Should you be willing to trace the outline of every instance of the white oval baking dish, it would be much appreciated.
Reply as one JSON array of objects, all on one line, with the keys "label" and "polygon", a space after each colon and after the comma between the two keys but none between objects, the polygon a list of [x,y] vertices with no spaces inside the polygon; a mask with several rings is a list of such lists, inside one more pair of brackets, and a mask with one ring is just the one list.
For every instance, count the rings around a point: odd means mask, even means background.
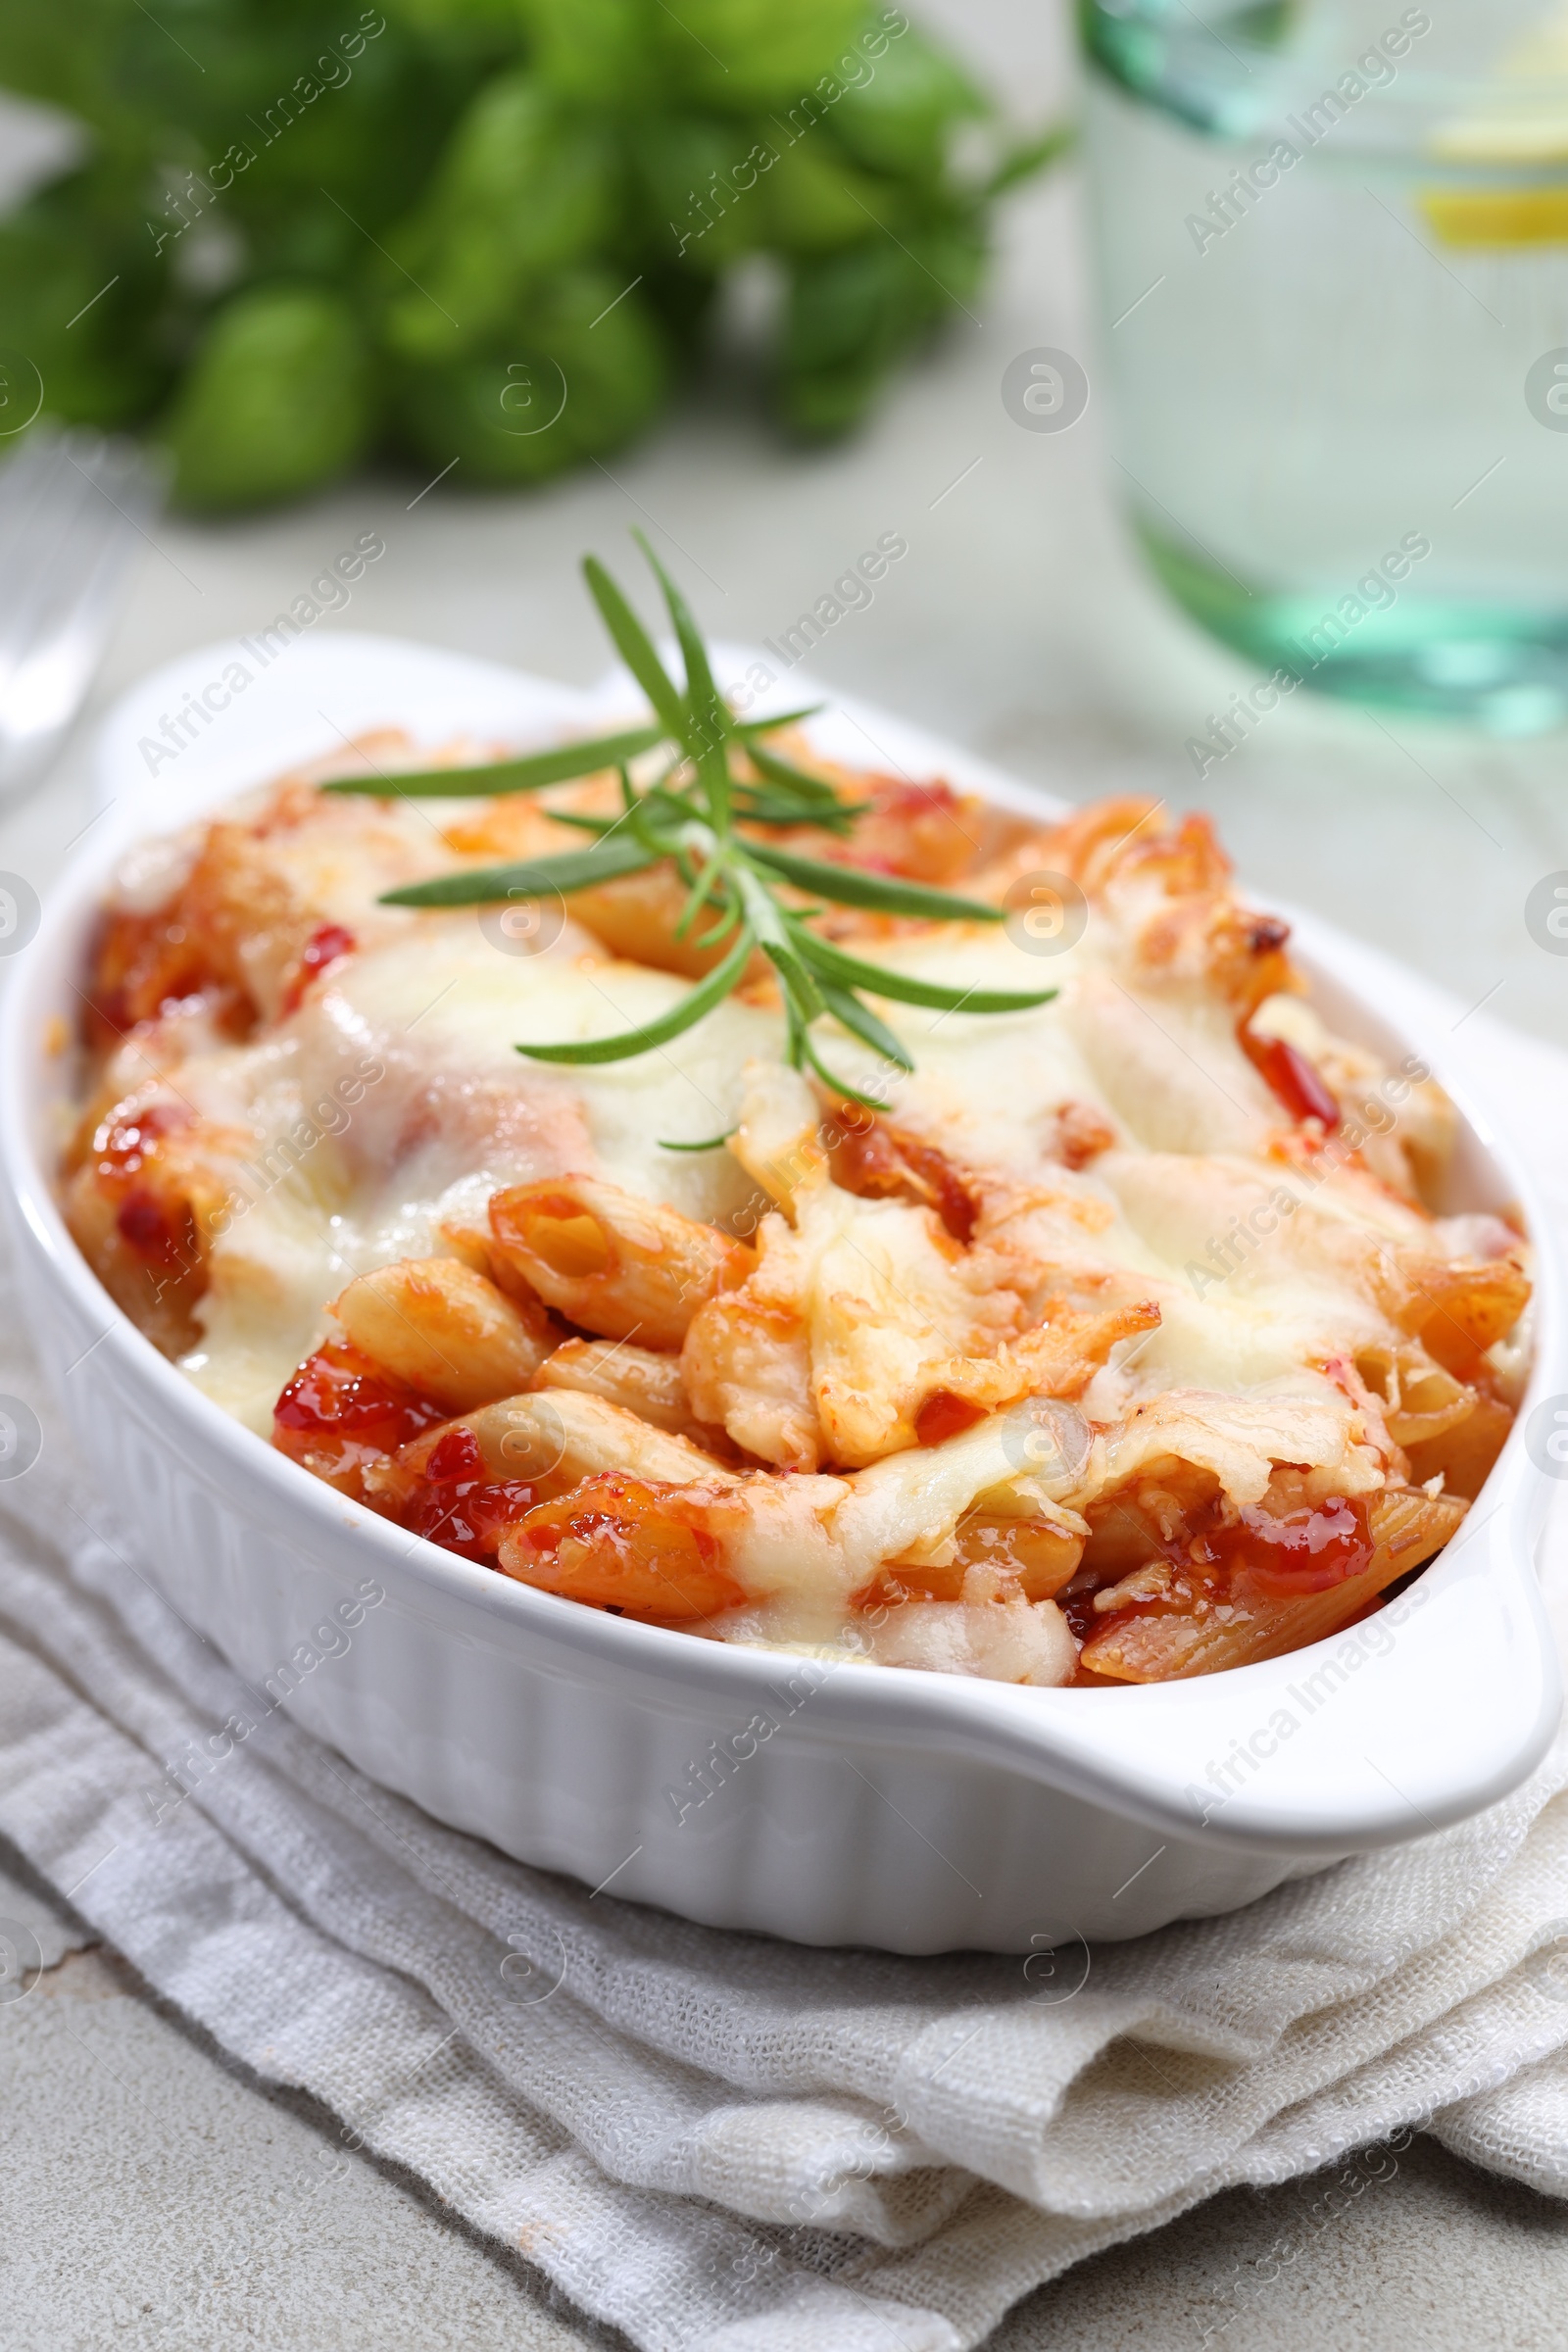
[{"label": "white oval baking dish", "polygon": [[[27,1306],[65,1410],[126,1542],[169,1599],[257,1686],[377,1780],[520,1859],[701,1921],[826,1944],[1022,1951],[1072,1938],[1135,1936],[1176,1917],[1224,1912],[1346,1854],[1413,1838],[1478,1810],[1514,1787],[1542,1756],[1559,1718],[1558,1669],[1532,1564],[1546,1490],[1522,1445],[1530,1406],[1567,1386],[1559,1269],[1528,1176],[1448,1069],[1444,1037],[1425,1033],[1421,991],[1394,964],[1303,917],[1296,938],[1331,1020],[1386,1050],[1417,1051],[1457,1096],[1468,1122],[1450,1207],[1523,1202],[1542,1252],[1539,1356],[1519,1426],[1459,1537],[1403,1597],[1351,1632],[1282,1659],[1195,1681],[1116,1691],[1041,1690],[852,1662],[827,1668],[616,1619],[522,1586],[410,1537],[320,1484],[232,1422],[156,1352],[100,1289],[61,1223],[45,1157],[62,1064],[44,1051],[51,1022],[74,1019],[74,981],[108,872],[124,848],[366,725],[397,722],[431,744],[460,729],[533,741],[601,719],[624,685],[588,696],[417,646],[343,633],[290,644],[215,727],[151,783],[137,743],[241,652],[235,645],[197,650],[127,697],[107,724],[99,755],[103,814],[48,902],[38,934],[14,961],[0,1031],[0,1171]],[[813,725],[825,751],[953,780],[1037,811],[1043,798],[866,706],[841,704]],[[719,677],[740,676],[749,656],[719,648]]]}]

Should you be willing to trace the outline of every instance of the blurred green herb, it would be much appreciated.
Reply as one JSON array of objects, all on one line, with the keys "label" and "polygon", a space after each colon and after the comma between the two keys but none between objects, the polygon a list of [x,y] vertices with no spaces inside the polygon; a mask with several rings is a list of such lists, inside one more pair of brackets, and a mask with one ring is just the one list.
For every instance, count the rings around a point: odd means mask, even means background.
[{"label": "blurred green herb", "polygon": [[173,449],[178,496],[192,508],[236,508],[304,494],[381,449],[469,482],[527,484],[627,440],[647,425],[697,354],[720,285],[744,262],[768,256],[783,280],[773,365],[780,416],[799,435],[834,435],[856,425],[911,347],[975,295],[998,194],[1055,156],[1065,134],[1011,138],[971,79],[897,7],[855,0],[175,0],[156,16],[131,0],[0,0],[0,86],[67,108],[88,128],[89,158],[0,222],[0,321],[44,379],[44,413],[68,421],[149,428]]},{"label": "blurred green herb", "polygon": [[[325,790],[379,798],[506,795],[619,766],[622,808],[616,817],[572,816],[569,822],[597,836],[588,848],[505,865],[466,869],[385,894],[383,904],[429,908],[565,896],[671,860],[688,890],[676,932],[703,950],[728,944],[720,961],[661,1017],[643,1027],[585,1042],[518,1045],[528,1057],[564,1065],[602,1064],[642,1055],[690,1029],[739,984],[759,950],[773,967],[786,1010],[788,1059],[797,1069],[808,1065],[837,1093],[879,1110],[885,1106],[823,1066],[810,1035],[813,1022],[827,1014],[898,1070],[913,1068],[906,1045],[865,1002],[862,992],[938,1010],[997,1014],[1034,1007],[1057,993],[954,989],[855,957],[809,927],[825,902],[925,919],[1000,923],[1002,907],[917,883],[782,849],[736,826],[807,827],[846,836],[859,811],[827,782],[770,753],[759,740],[808,711],[746,723],[735,716],[716,688],[707,651],[688,608],[640,531],[635,533],[661,587],[682,657],[685,683],[678,689],[630,605],[596,558],[584,560],[586,582],[616,649],[647,696],[654,715],[647,726],[480,767],[338,779]],[[634,786],[626,761],[652,752],[662,756],[658,774]],[[804,905],[779,898],[780,880],[804,897]],[[736,773],[736,752],[757,774]],[[704,1143],[663,1148],[698,1151],[717,1147]]]}]

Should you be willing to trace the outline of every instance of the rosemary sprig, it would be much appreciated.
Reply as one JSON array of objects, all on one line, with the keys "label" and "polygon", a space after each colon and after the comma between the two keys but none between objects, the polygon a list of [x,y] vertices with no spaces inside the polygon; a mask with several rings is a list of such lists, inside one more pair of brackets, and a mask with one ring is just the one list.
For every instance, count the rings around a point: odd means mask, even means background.
[{"label": "rosemary sprig", "polygon": [[[728,943],[720,962],[659,1019],[610,1037],[570,1043],[518,1045],[517,1051],[540,1061],[572,1065],[604,1064],[653,1052],[692,1027],[738,984],[759,950],[773,967],[785,1004],[788,1060],[797,1068],[809,1066],[834,1092],[879,1110],[886,1106],[823,1067],[809,1033],[827,1015],[899,1070],[913,1068],[906,1047],[862,999],[862,993],[947,1011],[1006,1012],[1039,1006],[1057,991],[960,990],[913,978],[848,955],[810,928],[822,906],[791,906],[776,895],[780,881],[810,899],[923,919],[1000,922],[1004,909],[982,901],[784,850],[736,826],[851,831],[858,810],[828,784],[766,747],[760,738],[812,711],[744,723],[726,708],[690,611],[642,533],[635,532],[667,606],[684,665],[684,686],[677,689],[624,594],[594,557],[584,562],[586,583],[620,656],[648,698],[655,717],[645,726],[481,767],[338,780],[326,790],[388,797],[451,797],[529,791],[617,765],[623,802],[618,818],[569,817],[596,838],[580,851],[450,874],[384,894],[383,903],[428,908],[572,894],[669,860],[688,891],[676,931],[702,949]],[[666,754],[660,774],[634,786],[627,762],[657,750]],[[738,749],[755,773],[738,776],[732,762]]]},{"label": "rosemary sprig", "polygon": [[600,839],[588,849],[494,867],[465,869],[417,886],[417,897],[406,892],[387,894],[387,902],[441,907],[477,904],[508,899],[529,900],[559,894],[563,897],[643,869],[658,862],[663,852],[650,849],[628,833]]},{"label": "rosemary sprig", "polygon": [[714,1137],[694,1141],[672,1141],[657,1138],[661,1149],[674,1152],[695,1153],[704,1153],[722,1149],[734,1134],[738,1132],[738,1127],[731,1127]]},{"label": "rosemary sprig", "polygon": [[495,796],[528,792],[626,761],[665,740],[663,728],[653,725],[591,740],[571,743],[529,757],[487,764],[482,768],[455,768],[335,779],[322,788],[334,794],[422,798]]}]

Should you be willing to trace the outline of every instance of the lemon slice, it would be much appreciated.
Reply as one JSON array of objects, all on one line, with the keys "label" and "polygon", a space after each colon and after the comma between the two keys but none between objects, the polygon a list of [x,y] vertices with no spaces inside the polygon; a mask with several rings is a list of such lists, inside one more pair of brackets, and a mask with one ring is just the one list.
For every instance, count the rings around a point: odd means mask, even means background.
[{"label": "lemon slice", "polygon": [[1522,93],[1507,104],[1458,119],[1435,132],[1431,152],[1446,161],[1488,167],[1541,170],[1543,176],[1534,186],[1428,189],[1418,201],[1439,241],[1451,247],[1504,248],[1568,242],[1568,6],[1559,5],[1553,16],[1504,52],[1494,73],[1497,81],[1516,84],[1538,81],[1558,85],[1534,100]]},{"label": "lemon slice", "polygon": [[1563,180],[1532,189],[1503,189],[1458,192],[1426,192],[1420,197],[1421,209],[1439,240],[1448,247],[1496,248],[1568,243],[1568,176]]}]

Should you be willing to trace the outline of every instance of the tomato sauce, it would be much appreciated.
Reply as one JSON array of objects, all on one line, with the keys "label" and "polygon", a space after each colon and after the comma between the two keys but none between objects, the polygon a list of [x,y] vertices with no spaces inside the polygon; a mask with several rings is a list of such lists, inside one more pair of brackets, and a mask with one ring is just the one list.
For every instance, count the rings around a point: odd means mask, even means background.
[{"label": "tomato sauce", "polygon": [[394,1451],[448,1416],[446,1409],[399,1382],[347,1343],[327,1342],[301,1365],[284,1387],[274,1408],[273,1444],[291,1458],[323,1475],[330,1470],[352,1473]]},{"label": "tomato sauce", "polygon": [[1335,1132],[1343,1122],[1340,1104],[1310,1060],[1284,1038],[1259,1037],[1245,1025],[1237,1032],[1244,1051],[1281,1104],[1298,1124],[1310,1117],[1320,1122],[1325,1134]]},{"label": "tomato sauce", "polygon": [[984,1408],[946,1390],[938,1389],[921,1405],[915,1421],[916,1439],[921,1446],[936,1446],[975,1425],[987,1416]]},{"label": "tomato sauce", "polygon": [[950,1236],[965,1248],[971,1242],[981,1203],[953,1161],[944,1152],[881,1119],[861,1105],[840,1102],[833,1106],[832,1129],[837,1138],[828,1154],[833,1181],[858,1197],[909,1199],[934,1208]]},{"label": "tomato sauce", "polygon": [[198,1254],[193,1217],[182,1190],[166,1178],[161,1186],[154,1180],[162,1140],[191,1125],[191,1113],[180,1103],[153,1103],[111,1119],[94,1138],[95,1170],[99,1187],[116,1204],[116,1228],[125,1245],[148,1263],[189,1269]]},{"label": "tomato sauce", "polygon": [[112,1045],[140,1022],[155,1018],[173,1004],[214,991],[216,979],[201,942],[167,910],[149,915],[115,909],[105,915],[95,947],[84,1023],[88,1044],[101,1049]]},{"label": "tomato sauce", "polygon": [[300,955],[298,969],[285,995],[282,1010],[286,1013],[296,1010],[313,981],[330,966],[355,951],[357,940],[352,930],[336,922],[323,922],[312,933]]},{"label": "tomato sauce", "polygon": [[192,1114],[180,1103],[152,1103],[110,1121],[94,1141],[99,1173],[105,1178],[128,1177],[141,1170],[149,1154],[149,1149],[170,1134],[189,1126]]},{"label": "tomato sauce", "polygon": [[1329,1496],[1321,1505],[1277,1516],[1255,1509],[1244,1509],[1238,1525],[1212,1534],[1206,1541],[1230,1574],[1231,1586],[1249,1586],[1268,1598],[1289,1599],[1323,1592],[1360,1575],[1370,1563],[1375,1549],[1363,1502]]},{"label": "tomato sauce", "polygon": [[424,1463],[420,1482],[400,1512],[400,1523],[410,1531],[477,1563],[493,1563],[502,1535],[530,1511],[538,1500],[538,1488],[523,1480],[491,1481],[487,1476],[482,1451],[470,1430],[454,1427],[437,1441]]},{"label": "tomato sauce", "polygon": [[569,1494],[535,1508],[502,1542],[499,1565],[511,1576],[590,1605],[672,1622],[712,1616],[744,1601],[744,1591],[724,1567],[716,1539],[685,1513],[667,1487],[609,1471],[588,1477]]},{"label": "tomato sauce", "polygon": [[1229,1604],[1246,1613],[1263,1603],[1288,1601],[1322,1592],[1356,1578],[1370,1566],[1376,1547],[1362,1500],[1331,1495],[1315,1506],[1280,1514],[1245,1507],[1234,1522],[1220,1525],[1216,1509],[1199,1530],[1190,1527],[1159,1546],[1173,1573],[1146,1594],[1127,1597],[1114,1613],[1097,1611],[1093,1591],[1074,1592],[1061,1601],[1071,1627],[1080,1643],[1151,1615]]},{"label": "tomato sauce", "polygon": [[146,1258],[172,1262],[180,1255],[180,1236],[158,1198],[144,1187],[130,1193],[120,1205],[116,1220],[118,1232],[130,1248]]}]

